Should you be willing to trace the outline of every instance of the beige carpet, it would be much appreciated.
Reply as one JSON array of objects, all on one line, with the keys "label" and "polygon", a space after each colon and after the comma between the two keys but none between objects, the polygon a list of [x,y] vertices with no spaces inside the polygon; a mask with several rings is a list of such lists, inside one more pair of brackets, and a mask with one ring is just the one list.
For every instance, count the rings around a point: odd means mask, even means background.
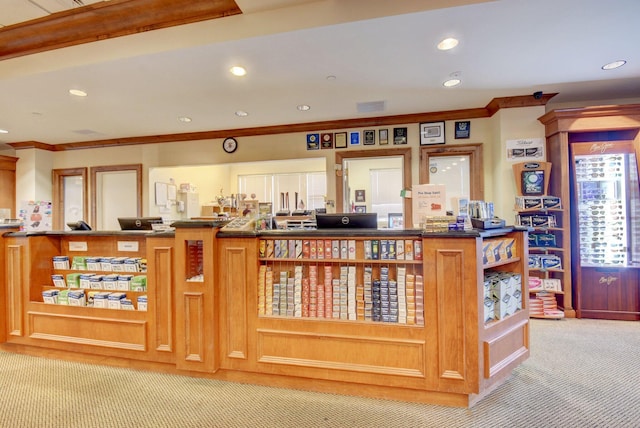
[{"label": "beige carpet", "polygon": [[640,322],[633,322],[565,319],[561,320],[532,320],[531,358],[518,368],[508,382],[470,409],[461,409],[273,388],[53,360],[0,352],[0,427],[298,427],[492,427],[640,427]]}]

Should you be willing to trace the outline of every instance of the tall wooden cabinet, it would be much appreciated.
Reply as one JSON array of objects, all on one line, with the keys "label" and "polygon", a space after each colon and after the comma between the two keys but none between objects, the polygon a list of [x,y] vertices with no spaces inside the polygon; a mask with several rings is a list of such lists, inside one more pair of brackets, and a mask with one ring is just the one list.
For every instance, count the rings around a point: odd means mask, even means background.
[{"label": "tall wooden cabinet", "polygon": [[15,218],[16,214],[16,168],[17,158],[0,155],[0,208],[7,208],[11,210],[10,218]]},{"label": "tall wooden cabinet", "polygon": [[[584,236],[579,236],[577,224],[579,215],[584,215],[579,209],[576,199],[574,184],[573,157],[579,145],[581,154],[605,153],[620,144],[632,147],[631,151],[635,151],[637,162],[640,157],[640,104],[592,107],[551,111],[538,119],[545,125],[547,159],[553,164],[550,183],[550,193],[560,196],[566,208],[562,214],[564,234],[572,238],[563,240],[563,252],[571,256],[571,269],[569,273],[572,285],[571,289],[565,288],[565,311],[568,317],[574,309],[576,317],[635,320],[640,319],[640,292],[639,277],[640,265],[632,264],[622,267],[609,267],[605,268],[583,267],[580,262],[580,243]],[[632,211],[628,224],[640,222],[640,213]],[[573,292],[573,299],[566,294],[569,290]],[[573,302],[573,308],[567,308]]]}]

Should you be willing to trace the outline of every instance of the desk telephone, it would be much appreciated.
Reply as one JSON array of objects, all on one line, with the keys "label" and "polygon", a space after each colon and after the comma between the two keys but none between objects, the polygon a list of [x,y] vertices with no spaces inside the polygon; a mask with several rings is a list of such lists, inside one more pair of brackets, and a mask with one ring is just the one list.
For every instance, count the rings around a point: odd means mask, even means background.
[{"label": "desk telephone", "polygon": [[247,217],[236,217],[224,226],[222,227],[221,231],[250,231],[255,229],[255,219]]}]

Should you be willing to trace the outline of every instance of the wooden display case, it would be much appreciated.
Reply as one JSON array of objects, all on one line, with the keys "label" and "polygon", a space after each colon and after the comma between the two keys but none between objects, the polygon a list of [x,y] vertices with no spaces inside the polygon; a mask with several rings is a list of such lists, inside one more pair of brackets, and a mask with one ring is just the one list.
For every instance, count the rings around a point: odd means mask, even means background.
[{"label": "wooden display case", "polygon": [[[338,390],[350,394],[469,407],[502,382],[520,362],[529,356],[529,330],[527,302],[524,298],[522,309],[503,319],[484,323],[483,273],[488,269],[518,274],[522,280],[519,292],[524,297],[527,272],[524,264],[527,257],[526,232],[502,232],[499,236],[515,238],[518,254],[510,259],[484,264],[482,255],[483,241],[492,238],[474,233],[460,233],[456,238],[445,234],[423,237],[421,233],[401,231],[396,234],[380,231],[362,235],[350,231],[348,239],[356,242],[356,254],[354,259],[329,258],[321,259],[259,256],[261,239],[340,240],[340,235],[324,235],[318,232],[275,232],[261,234],[258,238],[230,232],[219,235],[219,258],[226,271],[220,271],[220,346],[221,350],[220,371],[225,379],[334,392]],[[392,322],[376,322],[360,319],[343,319],[262,314],[258,279],[261,265],[280,271],[312,266],[338,273],[341,266],[354,266],[358,279],[366,266],[372,266],[374,274],[383,266],[389,266],[390,276],[397,274],[398,268],[403,267],[424,278],[424,325]],[[363,242],[371,239],[419,239],[423,247],[423,261],[391,260],[370,260],[363,257]]]},{"label": "wooden display case", "polygon": [[[529,356],[529,324],[527,298],[522,298],[520,308],[495,320],[485,321],[485,272],[506,273],[521,280],[516,291],[524,297],[527,280],[527,232],[508,228],[490,232],[459,232],[426,234],[405,230],[333,232],[304,231],[222,232],[211,222],[185,222],[176,225],[176,233],[96,232],[11,233],[2,239],[5,253],[6,335],[4,350],[201,376],[208,378],[465,407],[469,407],[502,383],[516,366]],[[267,314],[258,288],[261,266],[286,271],[301,265],[303,272],[313,265],[339,276],[343,266],[352,266],[358,283],[369,266],[376,277],[388,267],[389,277],[397,280],[402,270],[415,277],[417,286],[404,296],[416,302],[414,324],[401,319],[383,322],[367,319],[357,303],[355,319],[310,317]],[[73,256],[79,253],[86,255],[147,257],[148,312],[44,304],[41,291],[52,288],[53,256]],[[265,239],[352,240],[355,245],[353,258],[260,257],[260,241]],[[386,239],[421,242],[423,260],[369,260],[365,254],[365,241]],[[514,252],[505,258],[485,260],[485,246],[505,239],[514,241]],[[423,308],[418,305],[417,277],[423,276]]]},{"label": "wooden display case", "polygon": [[[625,273],[615,272],[610,277],[622,279],[623,284],[610,279],[606,268],[602,273],[590,267],[581,267],[579,257],[579,246],[580,238],[577,232],[578,211],[577,202],[571,199],[574,195],[572,169],[572,145],[579,143],[589,143],[593,152],[604,153],[615,145],[626,140],[635,150],[636,160],[640,158],[640,104],[631,104],[556,110],[544,114],[539,120],[545,127],[547,159],[554,164],[550,181],[550,193],[561,197],[563,202],[567,205],[562,214],[563,238],[561,250],[571,264],[565,266],[562,276],[564,285],[564,307],[566,316],[636,320],[640,318],[640,303],[638,299],[640,285],[637,264],[625,267],[629,271]],[[603,278],[603,284],[594,284],[594,278]],[[628,220],[637,222],[637,218]],[[615,283],[614,287],[607,286]]]},{"label": "wooden display case", "polygon": [[[174,240],[172,234],[162,238],[160,234],[149,240],[153,247],[147,247],[147,237],[143,234],[131,234],[114,232],[102,233],[98,232],[80,233],[75,232],[38,234],[16,233],[4,238],[6,280],[7,342],[11,344],[48,348],[67,352],[93,354],[136,360],[163,362],[174,362],[172,346],[172,310],[165,312],[171,305],[171,300],[167,296],[172,290],[172,279],[168,273],[173,262],[171,255]],[[137,309],[137,296],[148,295],[148,311],[115,309],[43,303],[42,291],[58,289],[53,285],[52,274],[61,274],[66,278],[66,274],[97,273],[110,273],[101,269],[68,269],[54,268],[53,259],[57,256],[67,256],[72,264],[73,257],[85,257],[89,256],[136,257],[151,260],[149,270],[136,273],[147,276],[147,291],[126,291]],[[110,289],[85,289],[86,293],[97,291],[112,292],[117,290]]]}]

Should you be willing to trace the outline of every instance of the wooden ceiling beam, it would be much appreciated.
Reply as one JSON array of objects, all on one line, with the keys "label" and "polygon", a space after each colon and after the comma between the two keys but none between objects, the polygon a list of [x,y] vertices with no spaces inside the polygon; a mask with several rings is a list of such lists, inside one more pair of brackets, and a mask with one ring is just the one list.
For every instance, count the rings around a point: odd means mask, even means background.
[{"label": "wooden ceiling beam", "polygon": [[82,44],[164,28],[234,15],[242,13],[234,0],[111,0],[56,13],[44,17],[5,27],[0,29],[0,60],[12,58]]}]

